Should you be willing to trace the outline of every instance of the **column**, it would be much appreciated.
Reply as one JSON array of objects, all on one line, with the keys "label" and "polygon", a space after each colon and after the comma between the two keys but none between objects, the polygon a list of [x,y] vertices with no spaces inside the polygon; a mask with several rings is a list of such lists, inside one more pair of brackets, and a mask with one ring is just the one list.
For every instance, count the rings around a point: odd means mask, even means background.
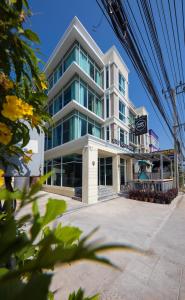
[{"label": "column", "polygon": [[160,179],[163,180],[163,156],[164,155],[160,154]]},{"label": "column", "polygon": [[82,202],[90,204],[95,203],[98,201],[98,149],[92,146],[86,146],[83,148],[83,152],[82,155],[83,157],[82,162],[83,160],[82,169]]},{"label": "column", "polygon": [[127,162],[127,182],[134,180],[133,179],[133,160],[132,159],[128,159]]},{"label": "column", "polygon": [[120,193],[120,156],[118,155],[114,156],[113,155],[112,162],[112,169],[113,175],[112,173],[113,179],[113,188],[114,192],[118,193],[119,191]]}]

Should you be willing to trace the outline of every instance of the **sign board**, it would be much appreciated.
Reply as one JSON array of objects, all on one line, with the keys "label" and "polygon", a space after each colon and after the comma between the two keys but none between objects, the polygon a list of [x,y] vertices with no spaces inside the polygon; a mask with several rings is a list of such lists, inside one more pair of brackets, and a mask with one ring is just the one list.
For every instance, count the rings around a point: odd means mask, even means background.
[{"label": "sign board", "polygon": [[116,144],[121,147],[124,148],[125,148],[129,150],[134,152],[134,147],[133,147],[130,145],[128,145],[119,140],[115,139],[112,139],[112,143],[115,144]]},{"label": "sign board", "polygon": [[152,152],[155,153],[166,155],[170,155],[174,156],[175,150],[173,149],[168,149],[164,150],[160,150]]},{"label": "sign board", "polygon": [[135,135],[137,136],[142,135],[146,133],[147,133],[147,115],[142,115],[144,116],[141,116],[135,119]]}]

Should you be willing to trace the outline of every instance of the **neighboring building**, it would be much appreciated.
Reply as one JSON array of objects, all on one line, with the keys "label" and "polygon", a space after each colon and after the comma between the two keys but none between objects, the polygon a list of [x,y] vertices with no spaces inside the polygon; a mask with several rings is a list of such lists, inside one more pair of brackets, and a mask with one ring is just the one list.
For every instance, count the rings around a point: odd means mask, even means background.
[{"label": "neighboring building", "polygon": [[48,101],[48,110],[53,117],[54,125],[45,138],[45,173],[53,169],[54,173],[47,181],[45,189],[66,195],[71,196],[82,189],[82,202],[95,203],[102,194],[102,186],[109,187],[109,194],[111,189],[115,193],[119,193],[121,185],[132,179],[133,171],[132,160],[125,154],[135,152],[149,152],[149,142],[147,138],[135,136],[133,128],[135,118],[139,115],[148,114],[144,107],[136,108],[129,99],[128,84],[129,71],[116,48],[112,47],[105,53],[103,53],[78,19],[75,17],[54,50],[45,68],[45,72],[49,82]]},{"label": "neighboring building", "polygon": [[155,132],[151,129],[149,131],[149,142],[150,152],[158,151],[160,149],[159,146],[159,138]]}]

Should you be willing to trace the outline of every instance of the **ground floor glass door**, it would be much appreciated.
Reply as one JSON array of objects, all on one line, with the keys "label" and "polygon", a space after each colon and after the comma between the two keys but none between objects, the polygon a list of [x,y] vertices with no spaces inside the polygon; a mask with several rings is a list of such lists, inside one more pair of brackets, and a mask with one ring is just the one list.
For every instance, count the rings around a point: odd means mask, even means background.
[{"label": "ground floor glass door", "polygon": [[121,158],[120,159],[120,186],[122,186],[126,184],[126,160],[125,160]]},{"label": "ground floor glass door", "polygon": [[104,186],[108,185],[112,185],[113,180],[112,179],[112,157],[107,157],[109,158],[99,158],[98,161],[98,184],[100,185],[104,185]]}]

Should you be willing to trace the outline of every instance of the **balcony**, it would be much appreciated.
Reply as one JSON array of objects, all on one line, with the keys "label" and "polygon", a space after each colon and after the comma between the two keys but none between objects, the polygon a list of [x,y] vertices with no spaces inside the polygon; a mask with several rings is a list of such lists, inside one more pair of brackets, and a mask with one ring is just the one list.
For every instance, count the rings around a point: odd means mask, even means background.
[{"label": "balcony", "polygon": [[49,101],[56,95],[60,92],[61,88],[65,86],[75,75],[77,75],[93,89],[98,95],[102,96],[104,92],[103,88],[100,87],[88,74],[84,72],[80,66],[75,62],[73,62],[63,74],[50,90],[49,89],[48,96],[48,101]]}]

